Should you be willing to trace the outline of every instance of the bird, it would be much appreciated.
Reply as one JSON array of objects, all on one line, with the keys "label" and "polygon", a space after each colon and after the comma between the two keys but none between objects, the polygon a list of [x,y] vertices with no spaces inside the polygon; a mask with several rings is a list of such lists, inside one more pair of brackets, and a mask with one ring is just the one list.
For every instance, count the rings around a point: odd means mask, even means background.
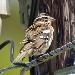
[{"label": "bird", "polygon": [[40,13],[39,16],[36,17],[33,23],[26,31],[26,33],[24,39],[21,43],[23,43],[24,44],[20,51],[18,55],[14,61],[17,62],[23,59],[23,57],[24,59],[26,55],[30,56],[31,55],[35,55],[33,56],[38,55],[45,53],[49,48],[52,42],[53,38],[54,29],[52,25],[52,22],[56,20],[52,17],[51,17],[45,13]]}]

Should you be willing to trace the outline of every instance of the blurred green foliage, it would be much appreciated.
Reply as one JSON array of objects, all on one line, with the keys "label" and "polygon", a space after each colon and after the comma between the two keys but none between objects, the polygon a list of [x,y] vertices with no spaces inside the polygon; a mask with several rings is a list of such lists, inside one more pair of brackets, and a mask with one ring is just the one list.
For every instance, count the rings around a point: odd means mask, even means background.
[{"label": "blurred green foliage", "polygon": [[[14,54],[15,52],[15,59],[17,55],[18,55],[19,51],[23,45],[19,43],[24,39],[25,32],[24,28],[21,24],[20,22],[20,18],[19,9],[18,0],[10,0],[10,16],[3,18],[2,35],[1,33],[0,38],[0,45],[4,40],[11,39],[14,41],[15,45],[15,49]],[[12,64],[10,62],[10,53],[9,55],[10,51],[9,52],[10,48],[10,45],[7,45],[6,47],[1,50],[3,51],[0,51],[0,69],[3,68],[8,67],[6,66],[11,66]],[[16,69],[8,71],[0,75],[20,75],[20,72],[21,68],[17,69]],[[25,75],[29,75],[29,71],[25,73],[27,74]],[[24,59],[27,61],[28,61],[28,59]]]}]

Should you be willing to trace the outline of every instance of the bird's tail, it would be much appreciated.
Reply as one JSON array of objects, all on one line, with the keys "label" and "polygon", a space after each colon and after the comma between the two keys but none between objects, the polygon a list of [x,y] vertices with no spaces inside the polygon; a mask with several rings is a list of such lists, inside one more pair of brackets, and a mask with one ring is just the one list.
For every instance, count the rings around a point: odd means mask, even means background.
[{"label": "bird's tail", "polygon": [[33,50],[32,48],[32,44],[30,43],[29,43],[25,45],[18,55],[14,61],[14,62],[18,62],[24,58],[26,56],[31,54]]},{"label": "bird's tail", "polygon": [[27,50],[23,52],[18,54],[18,55],[14,61],[14,62],[18,62],[22,60],[25,56],[30,55],[32,53],[32,49],[28,49],[30,50]]}]

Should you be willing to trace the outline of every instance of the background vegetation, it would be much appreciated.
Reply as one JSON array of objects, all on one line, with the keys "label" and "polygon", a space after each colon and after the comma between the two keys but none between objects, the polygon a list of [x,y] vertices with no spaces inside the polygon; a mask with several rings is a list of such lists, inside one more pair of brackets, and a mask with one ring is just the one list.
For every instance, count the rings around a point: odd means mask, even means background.
[{"label": "background vegetation", "polygon": [[[3,18],[2,35],[1,33],[0,40],[0,45],[4,40],[11,39],[14,41],[15,45],[15,53],[14,51],[15,55],[15,59],[17,55],[18,55],[19,51],[22,46],[21,44],[20,46],[20,42],[24,39],[25,31],[23,26],[21,25],[20,20],[19,9],[18,0],[10,0],[10,16],[6,17]],[[10,53],[9,55],[10,51],[9,52],[10,48],[10,45],[8,45],[4,48],[2,49],[4,50],[0,51],[0,69],[13,65],[10,63]],[[20,70],[22,69],[13,69],[15,70],[11,70],[6,72],[0,75],[20,75]],[[27,74],[25,75],[29,75],[29,71],[25,73]]]}]

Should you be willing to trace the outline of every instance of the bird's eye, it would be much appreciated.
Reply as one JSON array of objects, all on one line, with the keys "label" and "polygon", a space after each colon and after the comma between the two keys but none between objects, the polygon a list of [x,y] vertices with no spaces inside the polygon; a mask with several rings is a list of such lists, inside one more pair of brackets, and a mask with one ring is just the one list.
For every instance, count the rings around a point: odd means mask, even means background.
[{"label": "bird's eye", "polygon": [[48,17],[47,17],[43,17],[41,18],[48,19]]}]

